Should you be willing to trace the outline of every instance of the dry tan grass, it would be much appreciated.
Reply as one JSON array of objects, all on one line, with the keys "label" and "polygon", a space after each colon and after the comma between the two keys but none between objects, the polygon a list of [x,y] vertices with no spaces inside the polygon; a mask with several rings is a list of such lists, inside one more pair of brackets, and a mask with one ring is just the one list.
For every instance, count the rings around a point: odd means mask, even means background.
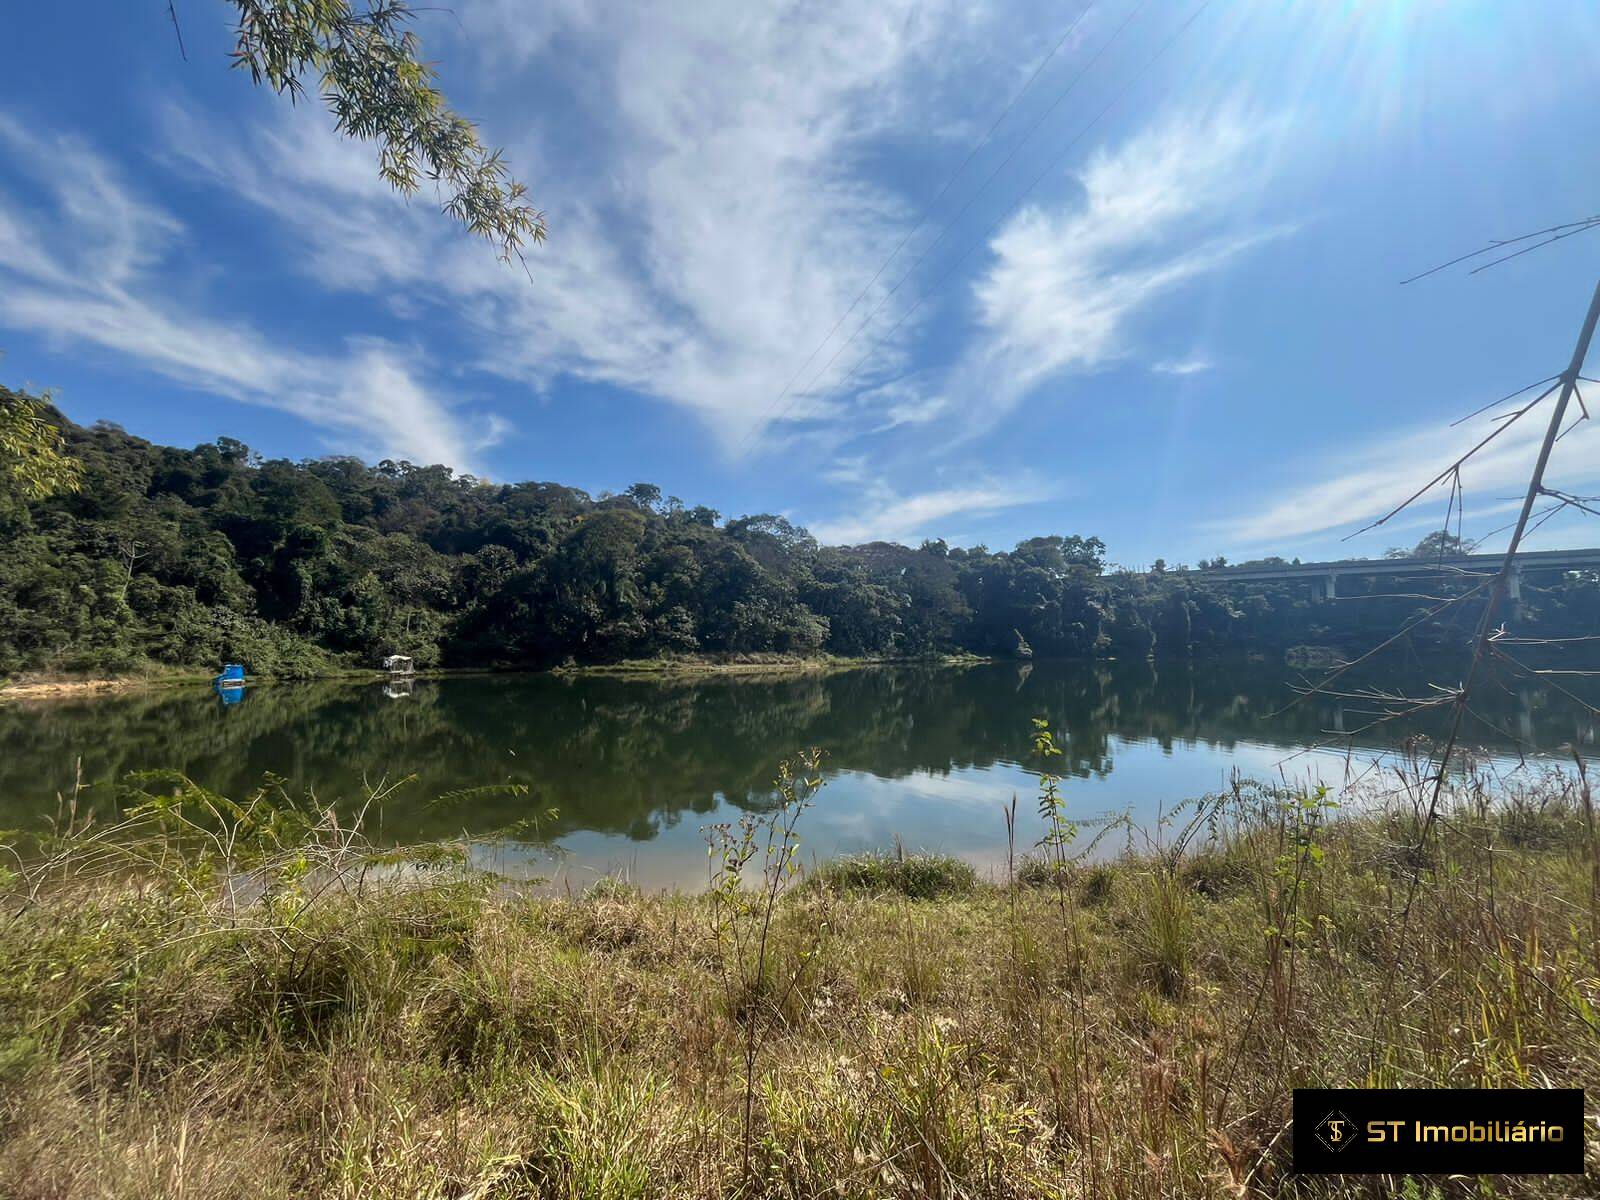
[{"label": "dry tan grass", "polygon": [[[460,879],[357,893],[286,882],[269,899],[237,909],[218,902],[215,881],[144,871],[11,888],[0,934],[0,1194],[9,1197],[941,1197],[1594,1194],[1597,1179],[1295,1180],[1289,1173],[1287,1125],[1293,1086],[1596,1086],[1600,1079],[1600,952],[1591,939],[1596,840],[1577,809],[1453,812],[1413,876],[1407,820],[1380,814],[1320,828],[1314,867],[1266,821],[1178,863],[1157,855],[1072,871],[1062,887],[985,888],[929,902],[814,886],[792,889],[777,905],[768,976],[794,985],[729,992],[723,968],[728,950],[705,897],[643,897],[617,887],[577,900],[535,898]],[[757,1012],[770,1032],[760,1052],[750,1170],[742,1171],[742,1031]]]}]

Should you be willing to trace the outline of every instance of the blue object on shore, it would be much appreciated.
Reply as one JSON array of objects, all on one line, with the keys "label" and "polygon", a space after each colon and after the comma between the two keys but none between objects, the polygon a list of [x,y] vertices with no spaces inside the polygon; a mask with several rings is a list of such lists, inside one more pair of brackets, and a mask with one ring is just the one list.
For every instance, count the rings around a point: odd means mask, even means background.
[{"label": "blue object on shore", "polygon": [[229,687],[242,686],[245,682],[244,668],[241,664],[231,663],[225,665],[223,671],[213,680],[218,687]]}]

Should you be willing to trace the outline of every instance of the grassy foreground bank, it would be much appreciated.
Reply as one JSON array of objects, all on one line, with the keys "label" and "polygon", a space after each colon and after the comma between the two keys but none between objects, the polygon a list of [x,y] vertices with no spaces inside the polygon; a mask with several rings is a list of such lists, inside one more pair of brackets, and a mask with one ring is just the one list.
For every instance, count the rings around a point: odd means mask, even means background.
[{"label": "grassy foreground bank", "polygon": [[1548,778],[1488,801],[1472,787],[1448,797],[1443,819],[1427,824],[1414,789],[1359,817],[1331,815],[1324,799],[1245,785],[1181,811],[1148,852],[1097,866],[1073,857],[1074,832],[1056,810],[1055,837],[996,885],[937,858],[854,859],[807,878],[793,870],[808,767],[781,777],[783,805],[770,819],[711,831],[718,886],[705,896],[644,896],[612,883],[574,900],[532,896],[462,871],[449,848],[381,852],[325,814],[259,797],[238,807],[182,784],[112,829],[66,829],[14,862],[0,901],[0,1194],[9,1197],[1009,1197],[1594,1195],[1600,1141],[1590,1129],[1589,1178],[1376,1179],[1292,1178],[1287,1131],[1292,1086],[1577,1086],[1600,1087],[1600,837],[1584,783]]}]

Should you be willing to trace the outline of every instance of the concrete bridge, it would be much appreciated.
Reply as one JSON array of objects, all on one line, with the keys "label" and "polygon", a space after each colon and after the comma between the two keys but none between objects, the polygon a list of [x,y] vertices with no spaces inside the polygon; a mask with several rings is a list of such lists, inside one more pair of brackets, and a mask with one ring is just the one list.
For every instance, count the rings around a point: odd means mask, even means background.
[{"label": "concrete bridge", "polygon": [[[1309,563],[1249,565],[1190,571],[1186,575],[1210,582],[1278,582],[1302,580],[1310,584],[1320,599],[1338,598],[1340,578],[1356,577],[1456,578],[1473,585],[1492,577],[1500,568],[1504,554],[1464,554],[1440,558],[1366,559]],[[1521,599],[1521,575],[1528,571],[1600,571],[1600,548],[1519,552],[1508,581],[1510,598],[1514,604]]]}]

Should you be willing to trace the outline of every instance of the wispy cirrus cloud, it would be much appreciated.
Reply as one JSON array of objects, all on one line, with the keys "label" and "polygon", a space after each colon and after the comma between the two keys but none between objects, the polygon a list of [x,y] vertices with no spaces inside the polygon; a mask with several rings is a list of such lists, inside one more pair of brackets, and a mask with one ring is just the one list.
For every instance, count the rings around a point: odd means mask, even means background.
[{"label": "wispy cirrus cloud", "polygon": [[1183,377],[1204,373],[1215,369],[1217,364],[1209,358],[1199,355],[1181,359],[1160,361],[1152,364],[1151,370],[1158,374]]},{"label": "wispy cirrus cloud", "polygon": [[[879,540],[913,543],[927,536],[957,536],[953,531],[955,524],[988,516],[1009,509],[1040,503],[1057,497],[1058,489],[1026,475],[1003,480],[985,477],[966,483],[903,495],[882,482],[866,483],[846,514],[811,525],[811,532],[824,543],[847,545]],[[845,462],[848,473],[835,478],[842,483],[856,483],[865,467],[862,459],[852,459]]]},{"label": "wispy cirrus cloud", "polygon": [[[1164,296],[1221,268],[1247,249],[1290,231],[1286,226],[1239,227],[1232,218],[1235,202],[1259,180],[1252,166],[1277,125],[1224,107],[1204,116],[1188,115],[1162,120],[1118,145],[1096,151],[1080,174],[1081,199],[1057,206],[1030,205],[1006,222],[990,243],[993,261],[972,287],[982,333],[954,383],[956,390],[984,396],[991,412],[1003,412],[1044,379],[1066,372],[1090,372],[1137,352],[1134,322]],[[1210,364],[1196,358],[1168,368],[1179,374],[1206,369]]]},{"label": "wispy cirrus cloud", "polygon": [[413,356],[374,338],[348,338],[343,355],[296,350],[242,322],[232,322],[172,299],[159,271],[186,234],[181,221],[137,194],[108,159],[78,139],[43,136],[0,116],[0,144],[34,182],[30,203],[14,195],[0,200],[0,323],[36,333],[64,346],[96,346],[189,387],[290,412],[318,428],[338,448],[469,466],[477,438],[418,382]]},{"label": "wispy cirrus cloud", "polygon": [[[802,370],[807,355],[861,293],[856,315],[883,309],[872,328],[888,329],[919,296],[914,284],[890,297],[897,271],[867,281],[915,220],[914,197],[865,164],[885,140],[947,124],[927,99],[939,92],[941,52],[994,17],[963,0],[812,9],[792,0],[754,10],[730,0],[695,5],[556,4],[531,25],[498,0],[464,13],[466,36],[447,50],[483,67],[474,109],[549,210],[552,240],[530,254],[528,274],[506,265],[440,215],[425,194],[407,203],[377,178],[372,147],[335,136],[319,106],[259,105],[225,124],[174,103],[162,111],[162,166],[271,216],[266,228],[288,249],[283,265],[318,287],[370,302],[363,311],[397,318],[440,361],[545,390],[567,379],[606,384],[676,407],[701,422],[726,456],[752,448],[822,461],[876,433],[869,479],[836,483],[858,499],[818,529],[835,540],[919,536],[1038,501],[1051,493],[1031,482],[982,478],[932,487],[909,480],[950,425],[979,430],[1043,380],[1061,372],[1092,371],[1137,351],[1136,319],[1164,295],[1219,268],[1276,229],[1242,228],[1225,219],[1272,124],[1230,109],[1163,121],[1089,157],[1075,200],[1025,208],[990,243],[992,260],[974,284],[968,349],[952,373],[921,362],[916,322],[906,322],[845,382],[865,342],[828,364],[853,321]],[[343,447],[462,463],[502,425],[471,419],[424,388],[421,354],[369,337],[348,338],[343,354],[292,348],[263,330],[169,298],[195,288],[167,288],[177,223],[157,206],[116,222],[138,235],[113,247],[108,229],[95,234],[120,266],[117,287],[79,294],[46,279],[51,270],[81,274],[58,255],[30,264],[30,290],[4,302],[12,323],[112,349],[194,387],[296,413]],[[541,114],[536,133],[520,133],[531,82],[558,69],[579,154]],[[18,271],[36,239],[0,206],[0,249]],[[1195,354],[1151,369],[1190,375],[1211,365]],[[58,197],[57,223],[94,228],[87,214],[66,212]],[[79,175],[115,175],[96,157]]]},{"label": "wispy cirrus cloud", "polygon": [[[826,418],[875,423],[896,401],[846,405],[838,390],[851,356],[827,367],[825,353],[801,371],[807,353],[849,307],[912,216],[900,197],[861,169],[859,159],[903,116],[909,87],[930,69],[930,52],[975,17],[960,3],[809,6],[797,2],[758,6],[723,0],[687,6],[662,2],[556,7],[529,28],[515,5],[474,5],[460,49],[487,66],[488,136],[513,125],[509,100],[532,78],[581,60],[586,70],[570,73],[574,119],[589,138],[582,160],[551,146],[552,137],[510,137],[511,155],[549,209],[552,238],[529,257],[530,276],[502,266],[419,203],[407,207],[373,185],[370,148],[334,139],[317,113],[281,110],[242,140],[191,115],[171,117],[170,143],[188,167],[276,214],[305,250],[305,266],[323,284],[419,306],[434,302],[462,321],[478,369],[543,388],[561,376],[616,385],[682,408],[698,417],[726,451],[743,450],[777,424]],[[895,339],[855,383],[871,385],[902,366],[905,340]],[[890,278],[869,286],[858,311],[869,312],[887,297]]]},{"label": "wispy cirrus cloud", "polygon": [[[1233,515],[1210,523],[1212,533],[1241,548],[1273,547],[1350,530],[1385,514],[1484,437],[1490,427],[1481,421],[1450,429],[1442,419],[1436,426],[1415,426],[1379,437],[1318,463],[1301,464],[1297,476],[1310,479],[1269,494]],[[1530,413],[1467,461],[1461,473],[1466,499],[1467,535],[1480,537],[1502,524],[1521,503],[1507,498],[1524,492],[1549,415],[1543,408]],[[1549,485],[1582,492],[1600,484],[1600,426],[1585,420],[1559,441],[1549,468]],[[1449,499],[1449,483],[1442,483],[1418,501],[1417,507],[1370,536],[1379,541],[1395,531],[1438,525]]]}]

